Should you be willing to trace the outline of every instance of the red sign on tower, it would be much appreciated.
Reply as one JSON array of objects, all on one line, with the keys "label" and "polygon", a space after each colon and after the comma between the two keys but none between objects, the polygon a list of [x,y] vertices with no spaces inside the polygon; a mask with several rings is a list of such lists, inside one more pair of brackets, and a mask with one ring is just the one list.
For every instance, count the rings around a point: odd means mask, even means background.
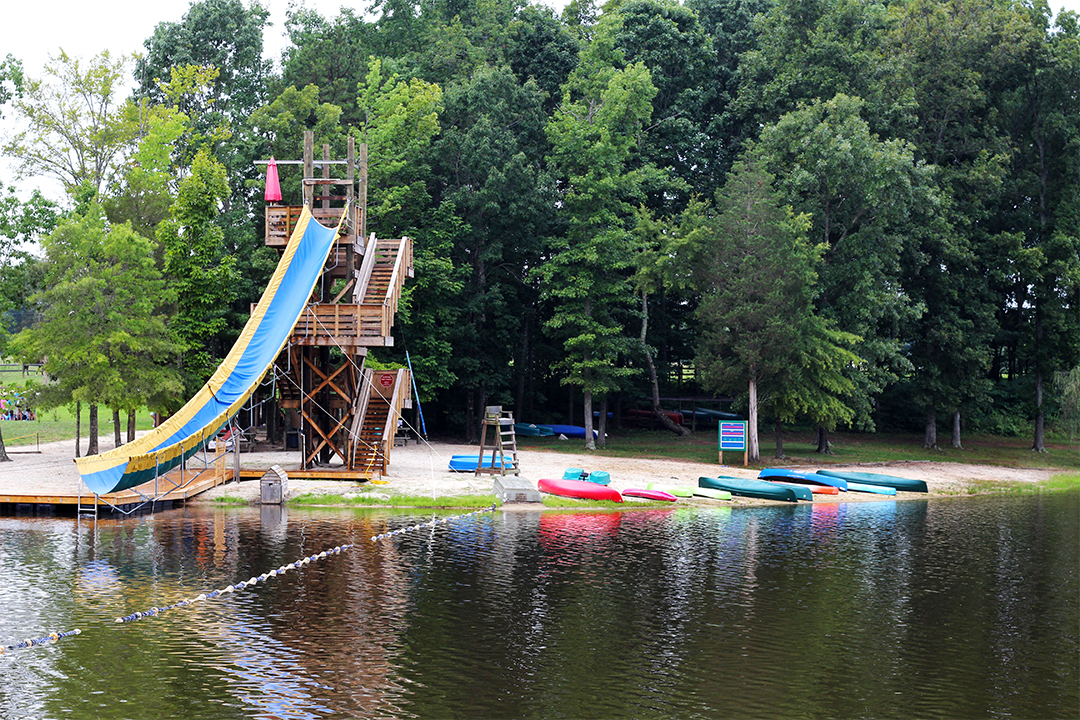
[{"label": "red sign on tower", "polygon": [[388,373],[381,375],[379,380],[381,385],[388,388],[393,385],[394,381],[394,375]]}]

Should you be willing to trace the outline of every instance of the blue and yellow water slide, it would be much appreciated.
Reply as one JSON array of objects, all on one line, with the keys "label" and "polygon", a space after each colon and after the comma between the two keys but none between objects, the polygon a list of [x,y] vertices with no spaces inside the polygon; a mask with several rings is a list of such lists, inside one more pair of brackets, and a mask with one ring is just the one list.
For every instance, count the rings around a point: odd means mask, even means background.
[{"label": "blue and yellow water slide", "polygon": [[208,441],[216,435],[243,406],[282,350],[316,286],[339,229],[324,227],[313,219],[310,209],[305,206],[283,255],[258,304],[233,347],[214,374],[186,405],[154,430],[130,443],[104,453],[75,459],[80,475],[91,492],[102,495],[139,486],[178,466],[203,449]]}]

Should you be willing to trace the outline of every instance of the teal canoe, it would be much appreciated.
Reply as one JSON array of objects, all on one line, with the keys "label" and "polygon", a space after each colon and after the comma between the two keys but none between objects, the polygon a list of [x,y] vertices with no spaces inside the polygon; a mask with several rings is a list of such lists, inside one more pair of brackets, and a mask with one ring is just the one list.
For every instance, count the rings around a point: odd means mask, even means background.
[{"label": "teal canoe", "polygon": [[542,437],[553,436],[554,432],[548,427],[531,424],[521,423],[514,423],[515,434],[520,436],[535,437]]},{"label": "teal canoe", "polygon": [[[761,480],[729,477],[719,476],[721,477],[699,477],[699,487],[728,491],[733,495],[763,499],[797,502],[800,496],[799,488],[792,486],[783,486]],[[805,488],[805,500],[813,500],[810,491]]]},{"label": "teal canoe", "polygon": [[833,477],[868,485],[891,487],[899,491],[910,492],[928,492],[927,484],[923,481],[883,474],[860,472],[847,472],[824,470],[819,470],[816,474]]}]

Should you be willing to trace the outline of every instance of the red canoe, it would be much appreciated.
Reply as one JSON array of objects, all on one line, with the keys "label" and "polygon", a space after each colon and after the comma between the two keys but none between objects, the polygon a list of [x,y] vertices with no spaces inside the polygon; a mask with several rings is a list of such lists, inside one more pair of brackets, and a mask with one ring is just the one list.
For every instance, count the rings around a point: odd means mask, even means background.
[{"label": "red canoe", "polygon": [[659,500],[673,502],[677,501],[677,497],[665,491],[657,490],[632,488],[634,489],[626,489],[622,491],[622,495],[654,500]]},{"label": "red canoe", "polygon": [[624,502],[621,494],[616,490],[607,486],[585,481],[560,479],[540,479],[537,484],[540,491],[561,496],[597,500],[606,500],[616,502]]}]

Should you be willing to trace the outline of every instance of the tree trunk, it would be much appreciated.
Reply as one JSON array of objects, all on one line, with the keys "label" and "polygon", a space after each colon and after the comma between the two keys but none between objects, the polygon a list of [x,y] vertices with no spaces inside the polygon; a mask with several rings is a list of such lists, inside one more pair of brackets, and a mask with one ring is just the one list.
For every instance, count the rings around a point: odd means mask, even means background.
[{"label": "tree trunk", "polygon": [[598,428],[597,445],[601,448],[606,447],[607,415],[608,397],[605,393],[600,402]]},{"label": "tree trunk", "polygon": [[119,409],[114,409],[112,412],[112,421],[114,433],[114,448],[122,445],[120,418],[120,414]]},{"label": "tree trunk", "polygon": [[474,444],[478,442],[477,434],[475,406],[475,391],[470,388],[467,392],[466,425],[466,444]]},{"label": "tree trunk", "polygon": [[127,425],[127,442],[131,442],[134,441],[136,432],[136,412],[133,410],[128,412]]},{"label": "tree trunk", "polygon": [[776,449],[775,452],[775,458],[780,459],[785,457],[783,445],[782,425],[780,420],[776,419],[774,427]]},{"label": "tree trunk", "polygon": [[661,410],[658,382],[658,378],[654,362],[649,348],[646,342],[648,319],[648,312],[647,293],[642,292],[642,317],[640,334],[639,338],[649,373],[652,393],[651,398],[651,408],[653,417],[666,429],[681,436],[692,434],[689,429],[676,423]]},{"label": "tree trunk", "polygon": [[575,394],[573,385],[568,385],[568,405],[567,424],[572,425],[574,421],[574,414]]},{"label": "tree trunk", "polygon": [[958,409],[953,413],[952,424],[952,447],[956,449],[962,449],[961,438],[961,414]]},{"label": "tree trunk", "polygon": [[748,394],[748,414],[747,439],[747,459],[748,463],[756,463],[760,461],[758,426],[757,389],[755,379],[751,376],[749,383]]},{"label": "tree trunk", "polygon": [[819,425],[817,429],[817,444],[816,453],[821,454],[832,455],[833,453],[830,446],[828,435],[828,429],[823,425]]},{"label": "tree trunk", "polygon": [[937,449],[936,430],[936,413],[933,407],[929,407],[926,413],[925,424],[924,449]]},{"label": "tree trunk", "polygon": [[0,462],[8,462],[12,461],[7,452],[2,436],[2,430],[0,430]]},{"label": "tree trunk", "polygon": [[584,422],[586,445],[586,449],[591,450],[596,450],[596,445],[593,435],[592,410],[592,392],[588,390],[583,391],[584,403]]},{"label": "tree trunk", "polygon": [[98,407],[96,403],[92,403],[89,407],[89,440],[87,452],[88,457],[99,453],[98,440],[99,429],[98,414]]},{"label": "tree trunk", "polygon": [[1038,452],[1046,452],[1044,445],[1044,417],[1043,394],[1043,375],[1042,370],[1037,361],[1036,365],[1035,378],[1036,411],[1034,435],[1032,450]]},{"label": "tree trunk", "polygon": [[76,401],[76,435],[75,456],[76,458],[81,457],[81,402]]}]

